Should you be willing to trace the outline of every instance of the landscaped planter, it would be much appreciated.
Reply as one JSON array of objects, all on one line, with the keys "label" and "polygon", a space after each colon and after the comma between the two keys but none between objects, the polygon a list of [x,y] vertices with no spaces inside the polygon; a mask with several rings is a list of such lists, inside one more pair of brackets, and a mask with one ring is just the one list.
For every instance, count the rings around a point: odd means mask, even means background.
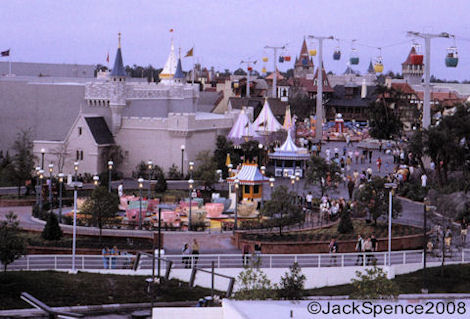
[{"label": "landscaped planter", "polygon": [[36,202],[36,200],[34,199],[0,199],[0,207],[9,207],[28,206],[33,206]]}]

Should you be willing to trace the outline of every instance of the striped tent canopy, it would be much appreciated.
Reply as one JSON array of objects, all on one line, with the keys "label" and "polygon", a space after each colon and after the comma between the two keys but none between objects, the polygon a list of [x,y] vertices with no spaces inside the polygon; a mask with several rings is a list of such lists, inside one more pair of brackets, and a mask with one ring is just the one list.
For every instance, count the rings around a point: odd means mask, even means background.
[{"label": "striped tent canopy", "polygon": [[232,141],[234,145],[239,145],[247,141],[251,140],[255,140],[261,142],[264,140],[254,129],[244,109],[242,109],[237,119],[229,133],[227,137],[228,140]]},{"label": "striped tent canopy", "polygon": [[261,111],[257,118],[253,123],[253,128],[254,126],[255,131],[259,132],[260,134],[267,135],[271,133],[279,131],[282,127],[273,114],[267,99],[265,99],[265,102]]},{"label": "striped tent canopy", "polygon": [[269,154],[269,158],[272,159],[297,160],[306,160],[310,158],[309,151],[305,148],[296,146],[291,136],[291,130],[288,130],[288,134],[285,142],[279,148],[275,148],[274,152]]},{"label": "striped tent canopy", "polygon": [[283,129],[285,129],[287,131],[293,127],[292,119],[291,114],[290,107],[289,104],[286,108],[285,116],[283,125]]},{"label": "striped tent canopy", "polygon": [[235,176],[227,178],[227,182],[232,184],[237,179],[239,180],[241,185],[258,185],[269,181],[269,178],[265,177],[258,168],[257,164],[244,163],[241,168]]}]

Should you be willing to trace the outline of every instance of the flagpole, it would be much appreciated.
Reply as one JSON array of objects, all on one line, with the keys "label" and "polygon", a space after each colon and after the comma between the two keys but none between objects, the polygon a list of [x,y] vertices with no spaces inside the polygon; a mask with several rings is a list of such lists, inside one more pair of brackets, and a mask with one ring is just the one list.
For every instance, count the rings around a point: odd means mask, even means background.
[{"label": "flagpole", "polygon": [[192,60],[193,67],[192,74],[192,86],[194,86],[194,82],[195,74],[194,76],[195,70],[194,55],[194,47],[195,47],[193,43],[192,51],[193,49]]},{"label": "flagpole", "polygon": [[9,76],[11,76],[11,51],[9,48]]}]

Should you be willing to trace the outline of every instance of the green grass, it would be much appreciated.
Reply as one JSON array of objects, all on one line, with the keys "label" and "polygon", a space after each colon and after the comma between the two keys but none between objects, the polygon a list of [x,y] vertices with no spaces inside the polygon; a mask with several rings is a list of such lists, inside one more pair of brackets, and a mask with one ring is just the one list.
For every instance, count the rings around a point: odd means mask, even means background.
[{"label": "green grass", "polygon": [[[470,293],[470,265],[450,265],[444,267],[444,273],[441,278],[441,267],[427,268],[427,284],[429,293]],[[415,294],[420,293],[423,286],[422,270],[407,274],[397,276],[393,281],[399,286],[400,294]],[[306,295],[317,296],[333,296],[348,295],[354,290],[351,284],[306,290]]]},{"label": "green grass", "polygon": [[[124,303],[139,303],[151,301],[145,290],[146,285],[144,276],[105,275],[79,272],[76,276],[65,273],[49,271],[43,272],[23,272],[0,272],[0,309],[9,309],[30,308],[31,306],[20,299],[21,292],[27,292],[50,306],[94,305],[99,304]],[[196,301],[202,297],[210,295],[210,289],[198,287],[190,288],[185,283],[174,279],[162,285],[157,301]]]},{"label": "green grass", "polygon": [[[334,237],[339,240],[353,240],[357,239],[357,234],[361,234],[365,236],[369,236],[374,233],[377,238],[388,237],[388,224],[380,223],[374,226],[373,223],[367,224],[363,219],[352,219],[354,229],[353,233],[347,234],[340,234],[337,230],[338,224],[310,231],[296,232],[287,232],[283,233],[283,236],[279,236],[277,232],[275,232],[268,234],[247,234],[243,237],[249,239],[276,241],[297,240],[305,240],[314,241],[329,240]],[[420,228],[411,226],[396,224],[392,224],[392,236],[403,236],[417,234],[421,234],[422,230]]]}]

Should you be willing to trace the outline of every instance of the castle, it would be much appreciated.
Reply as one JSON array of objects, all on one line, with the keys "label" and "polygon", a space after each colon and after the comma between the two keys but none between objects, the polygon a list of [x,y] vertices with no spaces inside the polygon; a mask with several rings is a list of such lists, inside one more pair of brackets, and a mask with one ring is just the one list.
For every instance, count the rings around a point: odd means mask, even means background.
[{"label": "castle", "polygon": [[[189,161],[194,161],[198,153],[203,150],[214,150],[217,135],[226,135],[233,124],[233,114],[216,114],[208,112],[200,112],[201,106],[198,102],[200,97],[199,86],[187,83],[182,68],[180,59],[176,57],[174,46],[172,40],[169,56],[161,74],[159,83],[139,81],[128,77],[125,71],[121,46],[120,34],[119,43],[111,72],[99,72],[95,78],[58,80],[52,81],[43,86],[36,85],[35,92],[42,101],[41,114],[49,115],[36,119],[30,119],[34,141],[34,154],[41,160],[41,150],[45,150],[45,164],[54,163],[57,170],[69,174],[73,172],[74,161],[79,161],[79,173],[95,174],[104,171],[113,151],[119,146],[124,159],[119,169],[128,177],[140,162],[151,160],[165,171],[174,164],[184,167],[185,171]],[[15,86],[15,82],[21,82],[20,76],[16,81],[11,79],[0,80],[0,93],[2,85],[6,84]],[[21,115],[12,110],[12,118],[21,122]],[[63,94],[63,89],[69,90],[72,86],[75,92],[71,95]],[[15,96],[16,103],[22,104],[22,97]],[[49,87],[53,87],[53,94],[48,94]],[[8,100],[8,93],[2,96]],[[32,82],[22,83],[26,86]],[[9,125],[11,130],[14,122]],[[50,103],[53,107],[49,110]]]}]

